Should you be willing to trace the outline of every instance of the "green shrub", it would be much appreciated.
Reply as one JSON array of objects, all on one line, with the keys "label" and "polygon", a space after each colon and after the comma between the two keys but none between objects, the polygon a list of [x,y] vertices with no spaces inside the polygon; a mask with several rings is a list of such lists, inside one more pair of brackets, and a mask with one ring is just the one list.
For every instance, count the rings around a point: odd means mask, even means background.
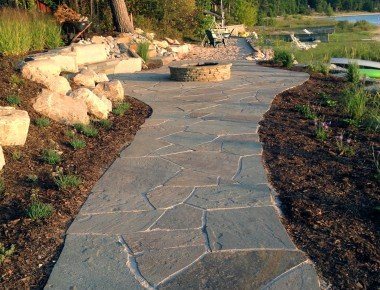
[{"label": "green shrub", "polygon": [[74,128],[80,133],[88,137],[96,137],[98,134],[98,130],[94,127],[90,125],[78,124],[74,124]]},{"label": "green shrub", "polygon": [[9,104],[13,106],[17,106],[21,104],[21,98],[19,96],[15,95],[11,95],[6,98],[6,99]]},{"label": "green shrub", "polygon": [[113,109],[112,113],[113,112],[115,114],[120,116],[125,114],[129,109],[130,108],[130,104],[126,102],[124,102],[119,104]]},{"label": "green shrub", "polygon": [[73,139],[69,142],[72,147],[76,150],[85,148],[86,146],[86,142],[84,140],[75,138],[76,139]]},{"label": "green shrub", "polygon": [[48,127],[49,126],[51,122],[50,123],[50,119],[41,117],[40,118],[36,118],[34,121],[35,125],[40,128]]},{"label": "green shrub", "polygon": [[54,179],[55,183],[60,190],[65,190],[71,188],[77,187],[81,184],[81,180],[78,176],[74,175],[64,175],[63,173],[59,173]]},{"label": "green shrub", "polygon": [[3,243],[0,243],[0,265],[4,262],[6,258],[12,256],[15,250],[15,246],[12,244],[9,249],[5,248],[5,247]]},{"label": "green shrub", "polygon": [[14,86],[18,86],[24,84],[24,80],[21,78],[17,76],[19,75],[13,74],[12,74],[9,80],[9,83],[13,85]]},{"label": "green shrub", "polygon": [[317,73],[321,73],[325,75],[328,75],[330,71],[330,67],[329,64],[321,63],[310,63],[308,66],[309,69],[313,72]]},{"label": "green shrub", "polygon": [[346,91],[345,91],[342,97],[342,103],[344,111],[354,120],[357,121],[361,121],[363,117],[367,110],[366,105],[368,97],[368,95],[364,90],[363,88],[358,87],[354,87],[350,89]]},{"label": "green shrub", "polygon": [[145,62],[147,61],[149,56],[148,57],[150,43],[148,42],[142,42],[138,44],[137,53]]},{"label": "green shrub", "polygon": [[308,119],[312,120],[317,119],[317,115],[312,111],[309,105],[296,105],[295,108],[295,110],[302,114],[302,115]]},{"label": "green shrub", "polygon": [[294,57],[289,51],[283,50],[275,50],[274,55],[274,59],[273,59],[275,63],[287,68],[291,68],[293,65],[294,61]]},{"label": "green shrub", "polygon": [[60,163],[62,160],[61,155],[55,150],[51,149],[47,149],[43,151],[42,158],[43,161],[48,164],[53,165]]},{"label": "green shrub", "polygon": [[360,74],[359,67],[356,63],[352,63],[348,65],[347,72],[347,80],[352,83],[356,84],[360,82]]},{"label": "green shrub", "polygon": [[27,216],[33,220],[39,220],[44,219],[51,216],[54,210],[53,206],[49,204],[44,203],[40,201],[36,198],[34,198],[31,204],[27,210]]},{"label": "green shrub", "polygon": [[55,48],[62,45],[60,26],[55,21],[51,16],[35,11],[29,11],[20,9],[2,8],[0,10],[0,52],[6,55],[17,55],[24,54],[32,50],[41,50],[45,48]]},{"label": "green shrub", "polygon": [[4,180],[0,178],[0,196],[4,194],[6,189]]},{"label": "green shrub", "polygon": [[109,120],[101,120],[97,122],[98,126],[107,130],[110,130],[111,129],[113,125],[111,121]]}]

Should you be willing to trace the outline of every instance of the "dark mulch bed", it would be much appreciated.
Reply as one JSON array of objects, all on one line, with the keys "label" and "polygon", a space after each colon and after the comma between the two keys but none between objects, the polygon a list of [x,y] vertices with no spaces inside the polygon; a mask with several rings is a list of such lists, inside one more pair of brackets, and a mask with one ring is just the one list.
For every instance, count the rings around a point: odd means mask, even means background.
[{"label": "dark mulch bed", "polygon": [[[6,193],[0,197],[0,242],[8,247],[13,244],[16,246],[16,252],[0,266],[0,289],[40,288],[44,285],[53,265],[61,250],[65,231],[85,200],[94,184],[100,177],[104,171],[117,156],[123,146],[132,140],[134,136],[151,112],[150,107],[134,98],[125,97],[132,106],[124,116],[117,116],[111,115],[110,119],[113,123],[113,127],[109,130],[99,128],[99,137],[91,138],[81,136],[87,142],[87,147],[76,151],[72,149],[68,143],[70,139],[66,133],[71,127],[52,122],[49,127],[41,129],[31,123],[27,141],[25,147],[12,147],[4,148],[5,156],[7,163],[0,176],[5,181]],[[41,88],[38,84],[28,81],[21,85],[12,86],[9,82],[11,74],[16,74],[12,67],[13,58],[0,58],[0,106],[7,106],[6,97],[12,94],[18,94],[22,100],[20,108],[28,111],[32,121],[39,116],[32,108],[31,99],[35,97]],[[67,174],[76,174],[83,180],[79,188],[65,191],[59,191],[53,182],[52,173],[58,170],[57,166],[44,164],[40,158],[42,150],[49,148],[59,149],[62,153],[63,162],[58,165]],[[26,216],[26,210],[30,204],[32,194],[37,195],[40,200],[54,205],[54,213],[49,219],[38,221],[33,221]],[[37,175],[39,180],[37,184],[32,184],[25,179],[30,174]],[[12,154],[18,150],[21,154],[21,160],[15,160]]]},{"label": "dark mulch bed", "polygon": [[[379,214],[373,207],[380,205],[380,196],[379,183],[375,177],[375,168],[372,153],[372,145],[376,151],[380,149],[380,134],[349,126],[345,126],[342,120],[347,118],[339,107],[333,108],[321,106],[321,97],[317,93],[324,92],[337,101],[346,84],[342,79],[314,74],[305,84],[278,95],[261,123],[260,137],[264,145],[264,159],[270,174],[270,179],[278,194],[284,215],[283,222],[298,247],[307,253],[315,263],[321,277],[331,284],[333,289],[380,289],[380,255]],[[332,121],[328,140],[324,142],[316,140],[314,133],[315,127],[314,122],[305,118],[295,110],[295,104],[309,104],[320,116],[324,116],[325,121]],[[337,148],[335,136],[341,133],[352,139],[355,152],[353,157],[342,156]]]}]

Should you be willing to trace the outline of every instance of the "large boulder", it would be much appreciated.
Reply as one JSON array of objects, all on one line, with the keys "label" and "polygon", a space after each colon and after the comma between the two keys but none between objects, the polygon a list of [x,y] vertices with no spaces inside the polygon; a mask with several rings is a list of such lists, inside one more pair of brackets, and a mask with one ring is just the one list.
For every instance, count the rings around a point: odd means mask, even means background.
[{"label": "large boulder", "polygon": [[77,73],[78,71],[78,66],[76,62],[76,54],[70,51],[58,50],[54,50],[46,53],[42,53],[33,55],[27,57],[26,60],[34,60],[32,61],[39,60],[43,60],[52,61],[54,62],[60,67],[61,71],[73,73]]},{"label": "large boulder", "polygon": [[86,88],[80,88],[78,89],[73,91],[71,95],[74,99],[76,99],[83,100],[87,106],[88,111],[89,113],[97,118],[102,119],[107,119],[109,113],[112,109],[112,102],[104,96],[99,97],[93,93],[93,92]]},{"label": "large boulder", "polygon": [[7,146],[24,145],[26,141],[30,123],[30,119],[27,111],[19,110],[12,107],[0,107],[0,146]]},{"label": "large boulder", "polygon": [[78,66],[93,63],[106,61],[108,59],[109,47],[107,44],[75,44],[77,45],[73,45],[72,49],[76,54],[76,60]]},{"label": "large boulder", "polygon": [[75,75],[73,79],[73,82],[78,85],[84,86],[90,88],[94,88],[97,83],[110,81],[109,80],[106,74],[102,73],[97,74],[94,70],[90,69],[82,69],[79,74]]},{"label": "large boulder", "polygon": [[5,160],[2,148],[0,145],[0,172],[5,165]]},{"label": "large boulder", "polygon": [[186,44],[182,45],[175,45],[168,47],[168,51],[171,52],[177,53],[180,57],[182,57],[186,55],[190,52],[191,46],[189,44]]},{"label": "large boulder", "polygon": [[94,94],[101,97],[103,96],[115,103],[122,102],[124,99],[124,89],[121,82],[118,80],[113,80],[113,81],[101,83],[98,84],[93,91]]},{"label": "large boulder", "polygon": [[38,82],[44,85],[50,90],[64,95],[68,94],[71,90],[71,87],[69,82],[65,77],[59,76],[50,76],[43,78]]},{"label": "large boulder", "polygon": [[153,43],[155,45],[160,48],[161,48],[165,49],[169,47],[169,43],[165,40],[162,41],[154,40]]},{"label": "large boulder", "polygon": [[35,60],[27,62],[26,63],[22,68],[21,71],[23,77],[31,80],[35,81],[36,76],[37,78],[41,75],[46,76],[59,76],[61,72],[61,66],[55,61],[48,59],[41,59],[39,60]]},{"label": "large boulder", "polygon": [[89,124],[89,118],[87,114],[87,107],[86,102],[80,99],[77,99],[45,89],[43,89],[41,93],[36,97],[34,102],[33,107],[37,112],[54,120],[66,124],[76,124],[74,123]]}]

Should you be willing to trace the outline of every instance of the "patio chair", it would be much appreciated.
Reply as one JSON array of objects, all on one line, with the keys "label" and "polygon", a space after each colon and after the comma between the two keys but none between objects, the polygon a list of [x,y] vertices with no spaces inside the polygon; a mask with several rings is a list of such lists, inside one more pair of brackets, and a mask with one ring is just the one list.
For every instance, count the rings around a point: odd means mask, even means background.
[{"label": "patio chair", "polygon": [[209,41],[209,44],[215,47],[220,44],[224,44],[222,45],[226,46],[225,39],[222,37],[217,36],[215,33],[210,30],[206,30],[206,34]]}]

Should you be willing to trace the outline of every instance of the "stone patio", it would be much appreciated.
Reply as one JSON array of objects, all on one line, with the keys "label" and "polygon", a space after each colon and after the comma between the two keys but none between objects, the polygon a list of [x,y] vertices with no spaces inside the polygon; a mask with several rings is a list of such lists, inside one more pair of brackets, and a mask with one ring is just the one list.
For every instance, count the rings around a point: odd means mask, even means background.
[{"label": "stone patio", "polygon": [[268,183],[262,161],[262,148],[257,133],[260,119],[269,108],[275,95],[308,79],[307,74],[260,67],[246,61],[234,61],[232,69],[232,79],[216,83],[182,83],[170,81],[168,68],[128,75],[115,75],[114,78],[124,81],[126,93],[147,103],[153,108],[153,115],[147,120],[131,145],[122,151],[119,158],[114,162],[95,186],[79,214],[68,230],[64,248],[47,284],[46,289],[290,289],[319,289],[319,281],[313,266],[304,253],[297,249],[287,234],[279,219],[279,212],[275,202],[275,194]]}]

